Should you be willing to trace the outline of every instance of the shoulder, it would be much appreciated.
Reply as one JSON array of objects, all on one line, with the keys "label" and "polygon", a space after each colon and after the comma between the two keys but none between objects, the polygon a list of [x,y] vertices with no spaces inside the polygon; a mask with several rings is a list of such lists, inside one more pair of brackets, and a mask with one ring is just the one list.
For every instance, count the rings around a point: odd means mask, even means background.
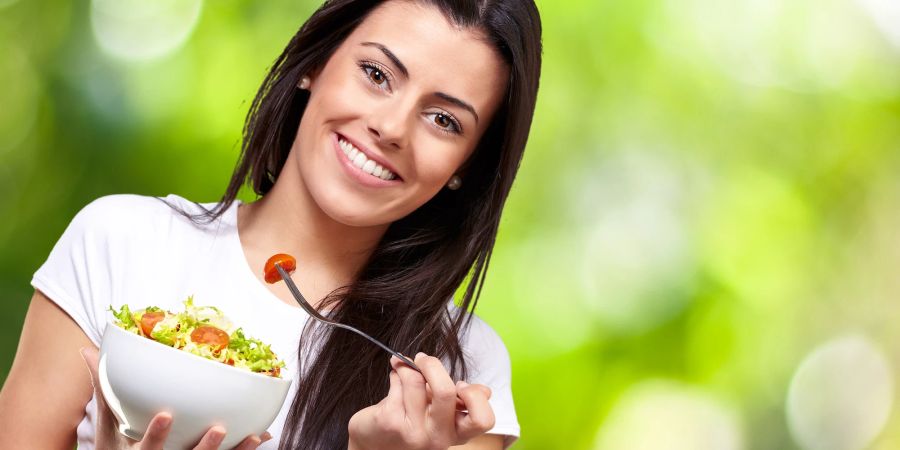
[{"label": "shoulder", "polygon": [[85,206],[76,216],[84,221],[108,222],[112,220],[114,222],[124,220],[130,221],[158,217],[167,217],[184,212],[190,214],[197,214],[203,212],[213,205],[209,204],[202,205],[172,194],[166,197],[159,197],[130,194],[114,194],[97,198]]},{"label": "shoulder", "polygon": [[150,231],[170,222],[174,219],[188,220],[182,212],[190,214],[196,214],[203,211],[202,206],[178,196],[158,197],[129,194],[116,194],[101,197],[89,203],[78,212],[69,226],[86,235],[112,237],[124,235],[132,236],[138,233]]},{"label": "shoulder", "polygon": [[73,220],[73,224],[79,225],[91,229],[107,229],[130,223],[141,223],[148,219],[164,214],[168,208],[161,198],[129,194],[116,194],[101,197],[89,203],[78,212]]},{"label": "shoulder", "polygon": [[[470,381],[490,385],[509,384],[511,376],[511,363],[508,351],[501,337],[487,322],[473,313],[468,313],[468,325],[463,329],[460,339],[460,343],[466,360]],[[450,314],[459,314],[460,310],[453,306]]]}]

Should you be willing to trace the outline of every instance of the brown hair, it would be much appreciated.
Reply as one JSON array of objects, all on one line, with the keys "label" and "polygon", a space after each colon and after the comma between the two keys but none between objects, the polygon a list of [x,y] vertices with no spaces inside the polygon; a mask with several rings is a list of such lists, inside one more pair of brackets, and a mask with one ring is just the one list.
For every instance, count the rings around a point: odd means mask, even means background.
[{"label": "brown hair", "polygon": [[[533,117],[541,64],[541,26],[537,9],[532,0],[420,0],[435,7],[457,26],[481,29],[509,67],[509,79],[503,101],[466,166],[465,183],[456,191],[443,190],[412,214],[392,223],[353,283],[330,294],[320,305],[334,319],[361,329],[404,354],[411,355],[420,351],[443,358],[456,378],[466,377],[466,366],[459,339],[470,314],[449,315],[447,305],[460,285],[468,280],[459,303],[460,311],[472,311],[477,303],[494,244],[503,207],[519,165]],[[245,182],[260,196],[270,191],[286,160],[309,97],[308,92],[295,88],[300,77],[320,69],[343,41],[381,0],[333,0],[323,3],[292,38],[265,77],[246,118],[241,156],[222,200],[204,219],[213,220],[230,207]],[[303,331],[299,354],[312,355],[302,358],[297,390],[285,426],[279,449],[347,449],[349,418],[357,411],[380,401],[387,394],[389,367],[387,354],[353,334],[319,328],[310,321]],[[317,352],[309,351],[313,341]]]}]

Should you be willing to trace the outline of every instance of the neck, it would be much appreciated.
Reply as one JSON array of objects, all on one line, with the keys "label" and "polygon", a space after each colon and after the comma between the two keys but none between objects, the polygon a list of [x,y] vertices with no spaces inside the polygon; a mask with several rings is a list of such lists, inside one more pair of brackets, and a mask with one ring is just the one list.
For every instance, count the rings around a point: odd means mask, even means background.
[{"label": "neck", "polygon": [[[262,267],[269,256],[278,253],[289,253],[297,259],[297,269],[293,278],[310,302],[315,304],[333,290],[351,283],[366,262],[387,229],[387,225],[372,227],[353,227],[336,221],[330,217],[318,206],[301,181],[299,173],[289,159],[271,191],[258,201],[241,206],[238,212],[238,231],[247,261],[262,281]],[[271,291],[290,304],[295,304],[283,283],[269,286]]]}]

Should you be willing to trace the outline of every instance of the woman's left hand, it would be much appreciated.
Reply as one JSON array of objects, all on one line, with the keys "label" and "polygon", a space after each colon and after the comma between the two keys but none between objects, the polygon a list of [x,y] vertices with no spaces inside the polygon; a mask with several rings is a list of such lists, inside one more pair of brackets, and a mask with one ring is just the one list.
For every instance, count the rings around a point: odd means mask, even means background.
[{"label": "woman's left hand", "polygon": [[[351,418],[348,426],[350,450],[444,450],[454,445],[461,445],[493,428],[495,420],[493,412],[488,402],[491,394],[490,389],[483,385],[470,385],[464,382],[454,383],[439,359],[420,353],[413,360],[423,373],[416,371],[395,357],[391,358],[390,388],[386,397],[379,403],[359,411]],[[457,411],[457,397],[463,401],[466,412]]]}]

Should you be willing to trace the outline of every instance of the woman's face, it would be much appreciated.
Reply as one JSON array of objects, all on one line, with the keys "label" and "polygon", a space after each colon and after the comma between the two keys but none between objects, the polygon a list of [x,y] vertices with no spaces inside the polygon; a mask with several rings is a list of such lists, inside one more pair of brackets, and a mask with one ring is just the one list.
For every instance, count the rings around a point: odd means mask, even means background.
[{"label": "woman's face", "polygon": [[317,205],[332,219],[350,226],[374,226],[387,224],[407,215],[433,197],[449,180],[473,151],[499,105],[505,90],[508,74],[506,66],[478,30],[460,29],[447,20],[437,8],[412,2],[395,0],[387,2],[373,11],[338,48],[320,71],[312,76],[309,102],[303,116],[288,164],[298,164],[301,181]]}]

